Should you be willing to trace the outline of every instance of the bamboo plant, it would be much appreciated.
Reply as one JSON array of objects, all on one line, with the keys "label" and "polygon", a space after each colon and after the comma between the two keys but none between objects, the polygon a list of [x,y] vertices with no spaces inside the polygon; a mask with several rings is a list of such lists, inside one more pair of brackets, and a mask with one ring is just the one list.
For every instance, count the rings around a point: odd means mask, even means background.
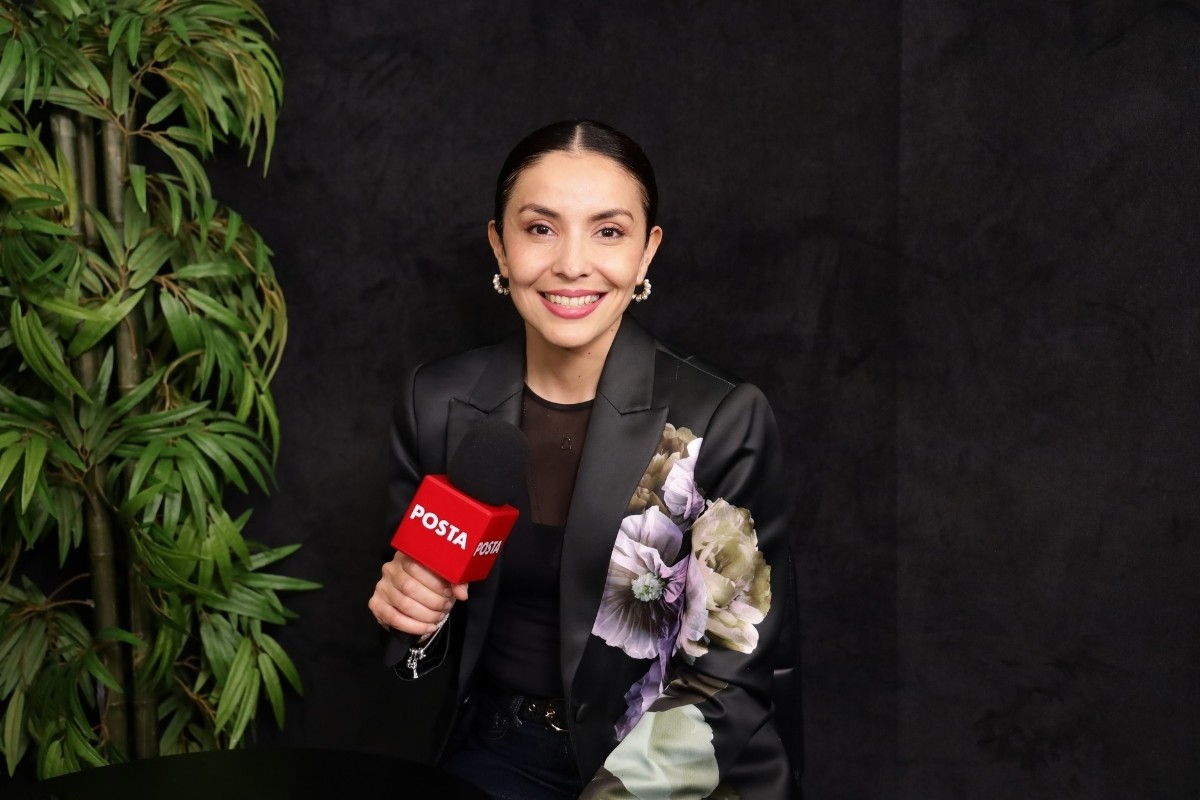
[{"label": "bamboo plant", "polygon": [[[134,758],[239,745],[264,701],[283,725],[285,684],[300,691],[298,670],[268,630],[292,617],[277,593],[316,588],[311,582],[263,571],[297,547],[266,547],[243,536],[249,513],[231,513],[226,490],[268,489],[278,447],[278,422],[269,387],[286,339],[285,307],[265,243],[239,215],[215,200],[202,161],[223,143],[269,160],[283,84],[266,17],[252,0],[0,0],[0,746],[10,775],[29,756],[41,777]],[[39,587],[29,576],[36,561],[51,562],[53,581]]]}]

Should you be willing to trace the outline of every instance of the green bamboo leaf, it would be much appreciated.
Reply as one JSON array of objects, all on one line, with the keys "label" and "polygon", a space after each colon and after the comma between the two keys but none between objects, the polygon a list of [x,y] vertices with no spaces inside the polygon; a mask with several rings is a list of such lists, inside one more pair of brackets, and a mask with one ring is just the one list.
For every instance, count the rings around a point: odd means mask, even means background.
[{"label": "green bamboo leaf", "polygon": [[263,684],[270,702],[276,723],[281,729],[284,724],[284,701],[281,682],[273,662],[265,652],[258,652],[257,661]]},{"label": "green bamboo leaf", "polygon": [[174,33],[186,44],[191,45],[190,31],[186,22],[182,14],[178,13],[170,13],[166,15],[167,23]]},{"label": "green bamboo leaf", "polygon": [[190,280],[212,278],[236,278],[246,274],[246,270],[240,265],[232,262],[223,261],[221,262],[206,262],[187,265],[174,271],[174,275],[181,280]]},{"label": "green bamboo leaf", "polygon": [[19,445],[13,445],[0,452],[0,489],[4,486],[13,472],[17,464],[24,454],[26,445],[23,443]]},{"label": "green bamboo leaf", "polygon": [[234,748],[239,744],[249,723],[257,712],[259,686],[261,679],[259,672],[252,667],[248,676],[248,682],[245,688],[242,703],[238,706],[236,718],[232,727],[230,738],[229,747]]},{"label": "green bamboo leaf", "polygon": [[237,212],[230,209],[228,212],[228,218],[223,250],[228,254],[236,240],[242,224],[242,218]]},{"label": "green bamboo leaf", "polygon": [[95,64],[80,51],[72,47],[68,46],[56,51],[61,55],[62,59],[58,65],[61,73],[83,90],[90,90],[101,98],[107,100],[110,96],[109,84]]},{"label": "green bamboo leaf", "polygon": [[82,662],[85,670],[97,680],[113,691],[120,693],[124,693],[124,688],[104,665],[98,656],[94,651],[90,651],[83,655]]},{"label": "green bamboo leaf", "polygon": [[[172,714],[168,723],[164,726],[162,734],[159,740],[159,755],[178,755],[184,752],[181,742],[183,732],[192,720],[193,715],[191,709],[187,707],[180,707]],[[160,706],[160,718],[163,710]]]},{"label": "green bamboo leaf", "polygon": [[58,552],[60,569],[62,568],[71,552],[80,546],[84,527],[82,511],[83,503],[81,493],[65,486],[55,487],[56,513],[59,525]]},{"label": "green bamboo leaf", "polygon": [[56,296],[28,294],[27,299],[34,305],[45,310],[73,320],[97,322],[101,323],[109,321],[110,316],[100,309],[83,306],[71,300]]},{"label": "green bamboo leaf", "polygon": [[[18,431],[11,430],[0,433],[0,451],[4,450],[21,439],[23,435]],[[0,481],[0,486],[3,486],[3,481]]]},{"label": "green bamboo leaf", "polygon": [[24,471],[20,504],[21,513],[26,513],[35,488],[42,474],[41,470],[44,462],[47,450],[47,440],[40,436],[33,436],[28,441],[25,452]]},{"label": "green bamboo leaf", "polygon": [[171,126],[166,129],[165,133],[174,140],[194,147],[203,152],[210,148],[209,143],[203,135],[192,129],[182,126]]},{"label": "green bamboo leaf", "polygon": [[197,322],[187,310],[186,306],[174,296],[166,292],[160,292],[158,297],[161,310],[169,328],[178,350],[182,355],[202,349],[203,341]]},{"label": "green bamboo leaf", "polygon": [[24,213],[12,215],[11,220],[17,223],[23,230],[55,237],[64,237],[73,235],[73,231],[69,228],[46,219],[35,214]]},{"label": "green bamboo leaf", "polygon": [[193,459],[185,458],[180,458],[176,460],[177,469],[183,482],[185,491],[191,510],[191,516],[195,521],[199,530],[203,535],[207,530],[207,514],[208,500],[204,490]]},{"label": "green bamboo leaf", "polygon": [[76,111],[91,118],[107,122],[108,113],[105,108],[94,103],[86,93],[81,90],[55,86],[34,92],[35,97],[40,97],[50,103]]},{"label": "green bamboo leaf", "polygon": [[79,254],[76,243],[69,239],[61,242],[49,258],[29,276],[31,282],[37,281],[61,266],[68,265],[67,273],[69,274],[74,271],[74,266],[78,264]]},{"label": "green bamboo leaf", "polygon": [[250,560],[250,569],[255,570],[260,570],[265,567],[282,560],[294,553],[302,546],[299,544],[293,544],[269,549],[253,554]]},{"label": "green bamboo leaf", "polygon": [[226,479],[235,485],[244,493],[248,492],[248,488],[231,456],[223,448],[223,437],[217,437],[208,432],[200,432],[190,437],[193,444],[220,468]]},{"label": "green bamboo leaf", "polygon": [[247,375],[242,377],[242,383],[237,406],[234,414],[236,418],[242,421],[248,420],[251,412],[254,407],[257,394],[256,389],[256,383],[251,376]]},{"label": "green bamboo leaf", "polygon": [[183,93],[177,89],[172,89],[147,110],[145,120],[148,125],[156,125],[165,119],[178,108],[184,98]]},{"label": "green bamboo leaf", "polygon": [[39,778],[43,779],[56,776],[71,771],[71,766],[64,758],[63,740],[59,738],[53,738],[38,748],[37,753],[37,773]]},{"label": "green bamboo leaf", "polygon": [[56,206],[61,205],[61,201],[50,198],[34,197],[22,197],[12,202],[9,207],[12,212],[17,215],[24,216],[24,212],[35,211]]},{"label": "green bamboo leaf", "polygon": [[168,195],[171,219],[171,231],[173,236],[178,236],[182,220],[182,198],[178,187],[172,181],[168,180],[164,182]]},{"label": "green bamboo leaf", "polygon": [[15,38],[9,38],[0,57],[0,98],[4,95],[17,76],[21,63],[24,50],[20,41]]},{"label": "green bamboo leaf", "polygon": [[144,165],[132,163],[128,165],[128,172],[131,186],[139,209],[144,212],[147,212],[146,184],[146,174]]},{"label": "green bamboo leaf", "polygon": [[212,608],[257,619],[276,624],[283,624],[287,617],[277,607],[279,603],[262,592],[235,583],[228,596],[208,600],[207,604]]},{"label": "green bamboo leaf", "polygon": [[131,187],[127,187],[124,192],[122,207],[124,211],[124,216],[122,230],[124,248],[126,252],[131,252],[141,240],[146,229],[148,220],[146,212],[137,204]]},{"label": "green bamboo leaf", "polygon": [[105,215],[93,206],[87,205],[87,211],[95,223],[115,267],[125,266],[127,253],[115,228]]},{"label": "green bamboo leaf", "polygon": [[108,762],[104,757],[95,747],[89,738],[92,734],[91,729],[87,725],[87,720],[71,719],[67,727],[67,741],[71,748],[74,756],[91,767],[100,767],[107,766]]},{"label": "green bamboo leaf", "polygon": [[149,442],[139,456],[129,482],[128,495],[131,499],[137,495],[146,477],[157,464],[167,443],[167,439],[154,439]]},{"label": "green bamboo leaf", "polygon": [[26,397],[19,396],[0,383],[0,407],[10,409],[20,416],[26,419],[42,419],[51,416],[53,412],[52,407],[48,404]]},{"label": "green bamboo leaf", "polygon": [[119,116],[124,116],[129,108],[130,98],[130,80],[129,63],[122,59],[113,59],[111,66],[112,73],[111,92],[111,101],[113,112]]},{"label": "green bamboo leaf", "polygon": [[34,98],[34,92],[38,88],[42,67],[42,59],[35,39],[25,31],[19,37],[24,51],[26,67],[26,72],[22,106],[24,113],[28,114]]},{"label": "green bamboo leaf", "polygon": [[[206,410],[208,406],[208,400],[185,405],[178,408],[145,414],[127,419],[122,424],[127,430],[142,432],[148,429],[164,428],[183,421]],[[178,435],[177,431],[168,431],[168,435]],[[124,408],[123,404],[119,402],[114,408],[120,406]],[[128,408],[122,413],[128,413]]]},{"label": "green bamboo leaf", "polygon": [[48,626],[46,620],[41,616],[33,618],[28,622],[20,653],[18,657],[21,663],[21,678],[25,686],[32,686],[45,662],[48,648]]},{"label": "green bamboo leaf", "polygon": [[131,273],[129,288],[137,289],[148,283],[158,272],[179,247],[178,241],[167,236],[162,231],[154,231],[140,242],[130,255],[128,262],[128,267]]},{"label": "green bamboo leaf", "polygon": [[12,625],[8,629],[4,639],[0,643],[0,697],[7,696],[21,685],[21,662],[14,654],[21,642],[24,631],[24,626]]},{"label": "green bamboo leaf", "polygon": [[146,521],[154,518],[156,509],[161,503],[164,491],[168,488],[166,484],[152,483],[143,490],[135,494],[129,495],[120,505],[120,512],[130,517],[135,517],[140,510],[147,509]]},{"label": "green bamboo leaf", "polygon": [[174,491],[163,495],[162,520],[162,527],[166,536],[174,537],[179,527],[179,522],[182,512],[182,491]]},{"label": "green bamboo leaf", "polygon": [[27,148],[31,144],[29,139],[24,133],[11,132],[0,134],[0,150],[4,150],[14,148]]},{"label": "green bamboo leaf", "polygon": [[9,697],[3,725],[3,743],[7,769],[10,776],[15,774],[16,767],[23,757],[27,749],[29,742],[26,726],[25,704],[26,696],[24,690],[18,689]]},{"label": "green bamboo leaf", "polygon": [[[222,592],[229,594],[233,585],[232,562],[229,549],[223,538],[209,525],[208,530],[209,537],[205,542],[204,552],[211,560],[212,569],[220,580]],[[201,564],[201,569],[206,569],[206,564]]]},{"label": "green bamboo leaf", "polygon": [[248,572],[238,576],[238,582],[248,587],[276,591],[309,591],[322,588],[322,584],[307,580],[293,577],[255,572]]},{"label": "green bamboo leaf", "polygon": [[243,466],[244,472],[250,476],[264,493],[269,491],[265,475],[270,475],[270,466],[262,452],[261,448],[256,444],[250,444],[232,437],[224,441],[226,451]]},{"label": "green bamboo leaf", "polygon": [[140,301],[145,291],[144,287],[122,300],[119,296],[110,297],[97,311],[101,318],[101,322],[85,322],[79,329],[68,348],[68,353],[73,357],[77,357],[93,347],[110,331],[124,320]]},{"label": "green bamboo leaf", "polygon": [[280,429],[279,422],[272,396],[269,391],[264,391],[258,394],[258,412],[261,420],[265,420],[269,431],[269,440],[272,446],[273,461],[278,455],[278,449],[280,445]]},{"label": "green bamboo leaf", "polygon": [[95,639],[99,641],[117,641],[137,647],[142,647],[147,645],[146,641],[130,632],[119,628],[106,628],[96,633]]},{"label": "green bamboo leaf", "polygon": [[255,672],[253,661],[254,653],[252,640],[248,637],[242,637],[229,670],[227,681],[221,689],[221,694],[217,704],[217,712],[214,725],[217,730],[222,730],[233,717],[241,701],[250,682],[250,675]]},{"label": "green bamboo leaf", "polygon": [[126,40],[129,61],[132,65],[137,62],[137,54],[139,49],[144,22],[144,18],[140,16],[135,16],[129,25]]},{"label": "green bamboo leaf", "polygon": [[[81,472],[86,471],[87,467],[79,456],[78,452],[61,439],[55,437],[48,440],[50,451],[59,461],[68,464]],[[72,435],[78,434],[79,445],[82,446],[82,432],[77,430]],[[74,419],[70,419],[71,426],[77,424]]]},{"label": "green bamboo leaf", "polygon": [[123,13],[118,15],[116,19],[113,23],[107,41],[107,52],[110,57],[113,54],[120,41],[122,35],[133,19],[133,15],[129,13]]},{"label": "green bamboo leaf", "polygon": [[219,614],[201,614],[200,633],[202,652],[219,685],[226,684],[230,667],[236,654],[238,635],[226,616]]},{"label": "green bamboo leaf", "polygon": [[26,330],[31,343],[40,353],[44,363],[49,371],[50,383],[62,396],[72,392],[78,395],[87,395],[67,365],[61,352],[50,338],[36,312],[31,311],[25,320]]},{"label": "green bamboo leaf", "polygon": [[222,539],[229,550],[236,554],[242,565],[248,565],[250,561],[249,549],[242,535],[240,526],[232,520],[224,510],[214,511],[213,529],[218,537]]},{"label": "green bamboo leaf", "polygon": [[254,330],[240,316],[223,304],[199,289],[189,288],[186,292],[188,299],[197,307],[204,311],[207,316],[219,322],[229,329],[248,334]]},{"label": "green bamboo leaf", "polygon": [[302,685],[299,673],[291,659],[275,639],[266,634],[260,634],[255,637],[257,645],[269,656],[297,693],[302,693]]},{"label": "green bamboo leaf", "polygon": [[212,193],[207,174],[194,154],[185,148],[160,135],[151,139],[161,151],[171,159],[179,176],[183,180],[190,201],[195,205],[198,191],[201,199],[210,198]]}]

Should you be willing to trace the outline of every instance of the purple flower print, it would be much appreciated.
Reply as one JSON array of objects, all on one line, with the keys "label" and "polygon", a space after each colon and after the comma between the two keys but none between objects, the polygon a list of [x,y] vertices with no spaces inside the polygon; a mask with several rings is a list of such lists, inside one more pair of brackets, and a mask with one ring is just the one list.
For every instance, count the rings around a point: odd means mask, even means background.
[{"label": "purple flower print", "polygon": [[610,645],[618,647],[635,659],[658,657],[661,652],[660,642],[669,637],[672,641],[679,624],[679,617],[686,589],[686,579],[690,557],[670,566],[681,550],[683,534],[669,518],[653,506],[641,514],[627,517],[623,520],[612,555],[600,608],[592,632]]}]

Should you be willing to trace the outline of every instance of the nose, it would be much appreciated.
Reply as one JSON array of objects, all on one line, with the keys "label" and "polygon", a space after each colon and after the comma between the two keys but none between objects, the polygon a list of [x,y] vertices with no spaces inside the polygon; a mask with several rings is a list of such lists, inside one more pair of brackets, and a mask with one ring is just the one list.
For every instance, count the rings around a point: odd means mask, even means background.
[{"label": "nose", "polygon": [[591,266],[586,237],[575,235],[563,236],[558,259],[555,266],[556,273],[568,279],[575,279],[589,275],[591,271]]}]

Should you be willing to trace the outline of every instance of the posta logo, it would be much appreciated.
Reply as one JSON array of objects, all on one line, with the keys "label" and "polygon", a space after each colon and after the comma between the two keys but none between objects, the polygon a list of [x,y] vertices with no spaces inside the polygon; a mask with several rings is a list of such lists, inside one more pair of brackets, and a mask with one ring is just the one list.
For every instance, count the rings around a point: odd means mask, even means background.
[{"label": "posta logo", "polygon": [[467,546],[468,534],[460,529],[455,525],[440,518],[432,511],[428,511],[421,505],[414,503],[409,519],[418,519],[425,528],[446,539],[449,544],[456,546],[465,551]]}]

